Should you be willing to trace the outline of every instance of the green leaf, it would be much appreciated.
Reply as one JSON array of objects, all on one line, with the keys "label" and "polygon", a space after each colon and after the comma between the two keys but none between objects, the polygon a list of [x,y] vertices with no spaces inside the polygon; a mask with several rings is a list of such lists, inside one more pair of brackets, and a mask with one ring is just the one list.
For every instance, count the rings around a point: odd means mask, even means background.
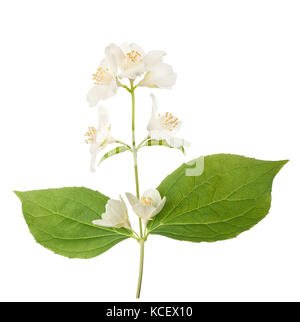
[{"label": "green leaf", "polygon": [[127,147],[123,146],[119,146],[111,150],[104,155],[103,156],[100,161],[99,160],[98,166],[105,160],[108,158],[120,153],[128,151],[130,151]]},{"label": "green leaf", "polygon": [[147,225],[151,234],[157,234],[180,240],[199,242],[212,242],[232,238],[251,228],[266,216],[271,204],[271,190],[274,177],[287,161],[263,161],[236,155],[220,154],[207,156],[204,159],[204,173],[197,172],[198,164],[201,164],[201,158],[193,160],[196,165],[194,169],[184,164],[176,170],[163,181],[158,188],[162,196],[166,196],[166,204],[162,211]]},{"label": "green leaf", "polygon": [[105,212],[105,207],[108,197],[98,192],[82,187],[71,187],[69,188],[39,190],[22,192],[18,191],[15,192],[22,202],[22,206],[24,217],[32,234],[37,242],[58,254],[71,258],[92,258],[104,252],[123,240],[131,237],[131,232],[124,228],[112,228],[96,226],[92,224],[93,220],[101,218],[101,214]]},{"label": "green leaf", "polygon": [[[169,148],[173,148],[175,147],[170,146],[167,142],[166,140],[159,140],[151,139],[149,140],[142,145],[141,144],[140,148],[148,146],[164,146]],[[176,147],[176,149],[180,150],[181,152],[185,154],[185,150],[183,146],[179,146],[181,147]]]}]

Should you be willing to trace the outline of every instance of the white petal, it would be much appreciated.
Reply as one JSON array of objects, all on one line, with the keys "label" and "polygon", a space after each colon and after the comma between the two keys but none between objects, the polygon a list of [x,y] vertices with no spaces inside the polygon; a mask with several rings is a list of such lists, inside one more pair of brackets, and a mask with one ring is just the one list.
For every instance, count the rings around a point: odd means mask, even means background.
[{"label": "white petal", "polygon": [[184,147],[188,147],[192,144],[191,143],[181,138],[175,137],[169,137],[167,138],[166,139],[167,143],[171,146],[175,148]]},{"label": "white petal", "polygon": [[[127,78],[132,80],[139,76],[143,73],[145,72],[145,65],[143,61],[144,53],[143,49],[141,47],[134,43],[125,43],[121,45],[121,48],[124,54],[124,58],[120,68],[123,72],[118,76],[121,78]],[[132,62],[131,59],[126,55],[131,52],[134,51],[140,54],[139,60],[137,61]]]},{"label": "white petal", "polygon": [[89,91],[87,95],[87,100],[89,104],[90,107],[92,107],[96,106],[101,99],[103,95],[102,92],[102,87],[100,86],[93,86]]},{"label": "white petal", "polygon": [[106,205],[106,209],[113,212],[114,215],[118,216],[123,214],[123,206],[120,200],[110,199],[109,199]]},{"label": "white petal", "polygon": [[126,217],[127,211],[124,212],[124,210],[122,202],[119,200],[109,199],[106,205],[106,211],[103,215],[102,218],[104,219],[106,218],[112,222],[112,223],[115,227],[120,226],[122,226],[124,222],[125,222],[127,218]]},{"label": "white petal", "polygon": [[98,130],[102,130],[100,129],[108,127],[109,123],[109,113],[107,109],[102,105],[100,105],[98,109]]},{"label": "white petal", "polygon": [[138,85],[139,86],[144,86],[152,88],[158,87],[161,88],[166,89],[170,88],[175,84],[176,80],[176,75],[173,71],[172,67],[170,65],[163,63],[158,63],[146,74],[144,78]]},{"label": "white petal", "polygon": [[151,70],[152,67],[157,64],[162,62],[163,56],[167,55],[166,54],[165,52],[157,50],[155,50],[147,53],[144,57],[145,68],[147,71]]},{"label": "white petal", "polygon": [[93,220],[92,223],[95,225],[107,227],[112,227],[112,224],[108,221],[101,219],[97,220]]},{"label": "white petal", "polygon": [[126,192],[125,194],[128,200],[132,207],[137,204],[139,203],[139,201],[136,196],[135,197],[132,193]]},{"label": "white petal", "polygon": [[103,77],[102,81],[104,85],[108,85],[115,79],[117,71],[117,66],[115,61],[113,58],[113,57],[103,59],[100,63],[100,67],[106,71],[103,73]]},{"label": "white petal", "polygon": [[101,226],[112,227],[121,228],[119,227],[124,227],[128,229],[131,229],[130,222],[129,224],[127,209],[123,199],[119,200],[111,199],[109,199],[105,207],[106,209],[105,213],[102,214],[102,218],[101,219],[92,221],[93,224]]},{"label": "white petal", "polygon": [[98,152],[97,144],[93,143],[92,143],[90,147],[91,158],[90,163],[90,171],[92,172],[96,172],[96,168],[95,163],[96,165],[96,160]]},{"label": "white petal", "polygon": [[116,80],[112,80],[110,84],[108,85],[97,85],[91,88],[88,93],[87,96],[87,100],[91,108],[95,106],[102,100],[103,100],[107,99],[116,94],[117,89],[117,85]]},{"label": "white petal", "polygon": [[104,100],[109,98],[115,95],[117,91],[118,87],[116,79],[115,78],[110,81],[109,85],[103,87],[105,87],[104,97],[103,98]]},{"label": "white petal", "polygon": [[149,197],[151,198],[153,202],[153,206],[156,208],[160,203],[161,201],[161,197],[159,191],[155,189],[148,189],[150,190],[146,190],[143,194],[142,197],[149,198]]},{"label": "white petal", "polygon": [[147,128],[149,137],[151,137],[153,139],[161,139],[161,125],[158,119],[151,117],[151,119],[149,120]]},{"label": "white petal", "polygon": [[121,195],[119,197],[121,201],[122,206],[124,214],[125,214],[124,219],[125,217],[124,225],[122,225],[126,228],[131,230],[131,225],[129,220],[127,207],[126,204],[123,199]]},{"label": "white petal", "polygon": [[123,212],[127,214],[128,211],[127,208],[126,204],[123,199],[121,195],[119,197],[121,202],[121,206],[123,210]]},{"label": "white petal", "polygon": [[148,124],[147,130],[149,135],[152,139],[161,140],[174,137],[180,129],[182,122],[178,120],[178,125],[170,131],[168,127],[167,128],[162,125],[162,120],[161,122],[160,118],[156,118],[152,116]]},{"label": "white petal", "polygon": [[[166,140],[174,138],[174,137],[180,129],[182,122],[179,121],[177,127],[171,131],[167,128],[162,127],[161,123],[158,120],[158,123],[154,129],[149,134],[150,137],[157,140],[162,140],[166,139]],[[172,144],[171,146],[173,146]]]},{"label": "white petal", "polygon": [[[106,59],[102,59],[100,62],[100,67],[105,70],[108,69],[110,71],[111,67],[112,67],[109,60],[105,58]],[[108,74],[112,75],[110,73]]]},{"label": "white petal", "polygon": [[129,230],[132,230],[131,224],[130,224],[129,220],[128,220],[124,222],[122,226],[123,227]]},{"label": "white petal", "polygon": [[156,122],[151,123],[154,124],[153,128],[148,133],[148,134],[152,139],[159,140],[164,140],[169,138],[170,136],[170,131],[166,129],[162,129],[161,126],[160,122],[156,120]]},{"label": "white petal", "polygon": [[157,100],[154,94],[152,92],[150,95],[152,99],[152,111],[150,119],[148,123],[147,128],[148,131],[150,136],[151,136],[150,133],[151,131],[155,131],[161,128],[159,120],[155,118],[158,108]]},{"label": "white petal", "polygon": [[120,68],[121,68],[124,57],[124,55],[121,49],[121,48],[114,44],[110,44],[110,45],[106,47],[105,52],[107,60],[109,61],[112,67],[112,71],[115,73],[117,73],[118,66]]},{"label": "white petal", "polygon": [[107,145],[108,142],[107,137],[107,135],[105,133],[101,132],[98,131],[96,137],[96,141],[97,147],[99,151],[104,149],[103,148]]},{"label": "white petal", "polygon": [[163,208],[164,206],[166,201],[166,197],[164,197],[160,202],[155,210],[152,214],[151,217],[153,217],[157,215]]},{"label": "white petal", "polygon": [[134,43],[128,43],[126,42],[120,45],[121,48],[124,53],[125,54],[131,52],[133,50],[140,53],[143,57],[144,55],[144,50],[138,45]]},{"label": "white petal", "polygon": [[151,214],[155,211],[156,208],[150,205],[149,206],[140,204],[137,204],[132,207],[135,213],[140,217],[144,219],[149,220],[151,218]]},{"label": "white petal", "polygon": [[[100,110],[100,115],[98,128],[96,134],[95,142],[97,146],[98,151],[102,150],[109,144],[115,143],[116,141],[111,135],[111,127],[108,123],[107,125],[108,119],[108,114],[103,113],[103,118],[101,118],[101,112]],[[99,111],[101,108],[100,106]]]},{"label": "white petal", "polygon": [[158,108],[158,105],[156,96],[152,93],[150,95],[152,99],[152,116],[155,116],[157,112]]},{"label": "white petal", "polygon": [[142,63],[136,64],[132,67],[133,68],[127,69],[122,71],[124,72],[120,73],[119,77],[122,78],[134,79],[141,75],[141,74],[145,72],[145,67],[143,61]]}]

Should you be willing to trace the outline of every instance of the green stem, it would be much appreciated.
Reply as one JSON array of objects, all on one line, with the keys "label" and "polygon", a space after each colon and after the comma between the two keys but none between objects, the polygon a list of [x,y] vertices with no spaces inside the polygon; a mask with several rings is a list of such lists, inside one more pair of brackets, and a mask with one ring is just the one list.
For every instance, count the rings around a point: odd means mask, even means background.
[{"label": "green stem", "polygon": [[117,140],[114,142],[121,144],[126,147],[131,151],[131,147],[127,144],[121,141]]},{"label": "green stem", "polygon": [[[136,196],[138,199],[140,198],[139,185],[138,171],[137,156],[137,151],[135,137],[135,96],[134,92],[135,88],[133,84],[133,80],[131,80],[130,83],[131,86],[130,91],[132,99],[132,149],[134,161],[134,169],[136,188]],[[136,298],[139,298],[140,296],[142,281],[143,271],[144,253],[144,249],[143,228],[141,218],[139,218],[140,238],[139,242],[140,246],[140,254],[139,273],[137,289]]]},{"label": "green stem", "polygon": [[150,139],[150,137],[148,136],[143,140],[141,141],[137,147],[137,150],[139,150],[146,141]]},{"label": "green stem", "polygon": [[[139,189],[139,183],[138,174],[137,157],[137,152],[134,147],[133,157],[134,155],[134,171],[135,175],[136,191],[136,195],[138,199],[140,198]],[[142,222],[140,217],[139,219],[139,224],[140,234],[140,238],[143,238],[142,227]]]},{"label": "green stem", "polygon": [[147,225],[145,225],[144,230],[144,234],[143,235],[144,241],[146,241],[147,233]]},{"label": "green stem", "polygon": [[139,298],[140,296],[143,273],[143,269],[144,255],[144,240],[142,239],[139,241],[140,245],[140,263],[139,270],[138,285],[137,287],[136,298]]}]

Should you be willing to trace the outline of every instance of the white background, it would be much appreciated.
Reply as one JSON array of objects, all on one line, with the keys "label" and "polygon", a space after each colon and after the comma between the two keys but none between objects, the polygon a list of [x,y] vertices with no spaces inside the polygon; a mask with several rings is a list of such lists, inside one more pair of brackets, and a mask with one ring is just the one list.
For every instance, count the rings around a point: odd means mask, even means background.
[{"label": "white background", "polygon": [[[300,1],[240,1],[177,1],[173,0],[131,1],[79,1],[71,0],[33,1],[9,0],[0,3],[1,56],[0,65],[1,146],[0,243],[0,301],[112,301],[134,300],[138,269],[138,245],[135,240],[124,241],[99,257],[89,260],[71,260],[57,255],[37,244],[29,232],[21,212],[21,204],[12,191],[68,186],[86,186],[113,197],[126,191],[134,191],[132,157],[126,153],[105,162],[96,174],[90,173],[88,146],[84,144],[84,134],[88,126],[96,124],[97,110],[86,107],[86,93],[92,84],[91,76],[95,71],[107,45],[112,42],[135,41],[147,50],[162,49],[168,53],[165,61],[171,64],[178,74],[178,82],[171,91],[155,90],[161,111],[171,111],[184,122],[180,135],[193,143],[186,158],[178,151],[158,147],[145,149],[139,156],[141,189],[156,187],[164,177],[182,163],[198,156],[223,152],[239,154],[266,160],[291,159],[274,180],[272,208],[269,215],[254,228],[235,239],[210,244],[182,242],[151,235],[146,245],[142,300],[215,301],[289,301],[300,300],[300,248],[299,179],[300,37]],[[125,141],[130,139],[130,98],[127,91],[120,89],[117,97],[105,102],[111,113],[113,134]],[[140,140],[145,136],[145,127],[151,111],[150,89],[137,90],[137,135]]]}]

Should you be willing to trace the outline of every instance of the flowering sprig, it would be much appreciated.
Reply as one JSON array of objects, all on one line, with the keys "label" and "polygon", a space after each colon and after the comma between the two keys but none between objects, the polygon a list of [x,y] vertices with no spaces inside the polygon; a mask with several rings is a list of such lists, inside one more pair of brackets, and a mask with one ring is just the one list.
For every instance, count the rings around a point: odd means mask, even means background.
[{"label": "flowering sprig", "polygon": [[[109,122],[108,111],[100,105],[98,114],[99,118],[97,130],[91,126],[86,134],[89,138],[85,141],[91,144],[91,169],[94,173],[97,154],[109,144],[116,143],[121,144],[101,157],[99,164],[104,160],[114,155],[127,151],[132,152],[134,159],[134,172],[136,187],[136,196],[130,193],[125,193],[134,212],[138,216],[140,230],[139,234],[132,230],[128,217],[126,205],[123,200],[119,201],[110,199],[107,204],[106,211],[102,216],[102,220],[94,220],[92,224],[117,228],[124,227],[132,231],[139,243],[141,248],[140,273],[137,292],[137,298],[140,294],[143,262],[144,244],[148,236],[147,229],[148,222],[161,211],[166,201],[166,197],[161,198],[160,193],[154,189],[146,191],[140,199],[137,154],[140,148],[155,145],[160,145],[172,148],[177,148],[184,152],[185,147],[189,145],[185,140],[175,137],[182,124],[172,113],[168,112],[162,115],[157,114],[158,106],[156,97],[152,93],[152,112],[147,128],[148,134],[142,142],[136,145],[135,134],[135,90],[139,87],[159,88],[163,89],[172,87],[176,81],[176,75],[171,66],[163,62],[165,52],[157,50],[151,51],[146,54],[141,47],[133,43],[119,46],[112,44],[105,49],[105,56],[93,77],[94,85],[89,91],[87,97],[88,104],[92,107],[116,94],[118,87],[124,88],[131,94],[132,118],[132,141],[131,145],[115,139],[111,135],[111,126]],[[122,82],[127,79],[129,83],[128,86]]]},{"label": "flowering sprig", "polygon": [[[98,125],[89,127],[86,133],[86,141],[90,146],[91,159],[90,164],[91,171],[95,172],[97,166],[110,157],[125,152],[133,153],[133,166],[136,189],[135,195],[129,192],[125,193],[130,205],[128,208],[122,196],[118,199],[112,199],[101,193],[84,187],[72,187],[15,192],[22,202],[24,217],[32,234],[38,243],[60,255],[70,258],[79,258],[86,259],[96,257],[127,238],[133,238],[138,241],[140,248],[139,273],[136,297],[139,297],[142,282],[144,255],[144,244],[150,234],[160,235],[177,240],[195,242],[214,242],[235,237],[254,226],[267,215],[270,208],[272,184],[274,177],[287,161],[264,161],[233,154],[216,154],[197,158],[182,165],[166,177],[156,189],[148,189],[140,196],[138,162],[138,153],[142,147],[161,146],[178,149],[184,153],[189,143],[177,135],[183,123],[170,112],[158,112],[157,98],[151,93],[152,108],[144,140],[137,144],[135,134],[135,92],[139,87],[160,88],[170,88],[175,84],[176,76],[171,66],[163,61],[165,55],[163,51],[156,50],[146,53],[137,44],[126,44],[119,46],[112,44],[105,49],[105,56],[93,76],[94,85],[88,92],[87,99],[90,106],[98,108]],[[102,105],[104,101],[115,95],[119,89],[125,89],[131,96],[131,117],[132,140],[129,144],[117,138],[113,133],[113,127],[109,119],[108,110]],[[130,222],[128,209],[132,210],[139,222],[139,233],[134,231]],[[110,144],[118,144],[113,149],[107,152],[98,160],[99,154]]]}]

